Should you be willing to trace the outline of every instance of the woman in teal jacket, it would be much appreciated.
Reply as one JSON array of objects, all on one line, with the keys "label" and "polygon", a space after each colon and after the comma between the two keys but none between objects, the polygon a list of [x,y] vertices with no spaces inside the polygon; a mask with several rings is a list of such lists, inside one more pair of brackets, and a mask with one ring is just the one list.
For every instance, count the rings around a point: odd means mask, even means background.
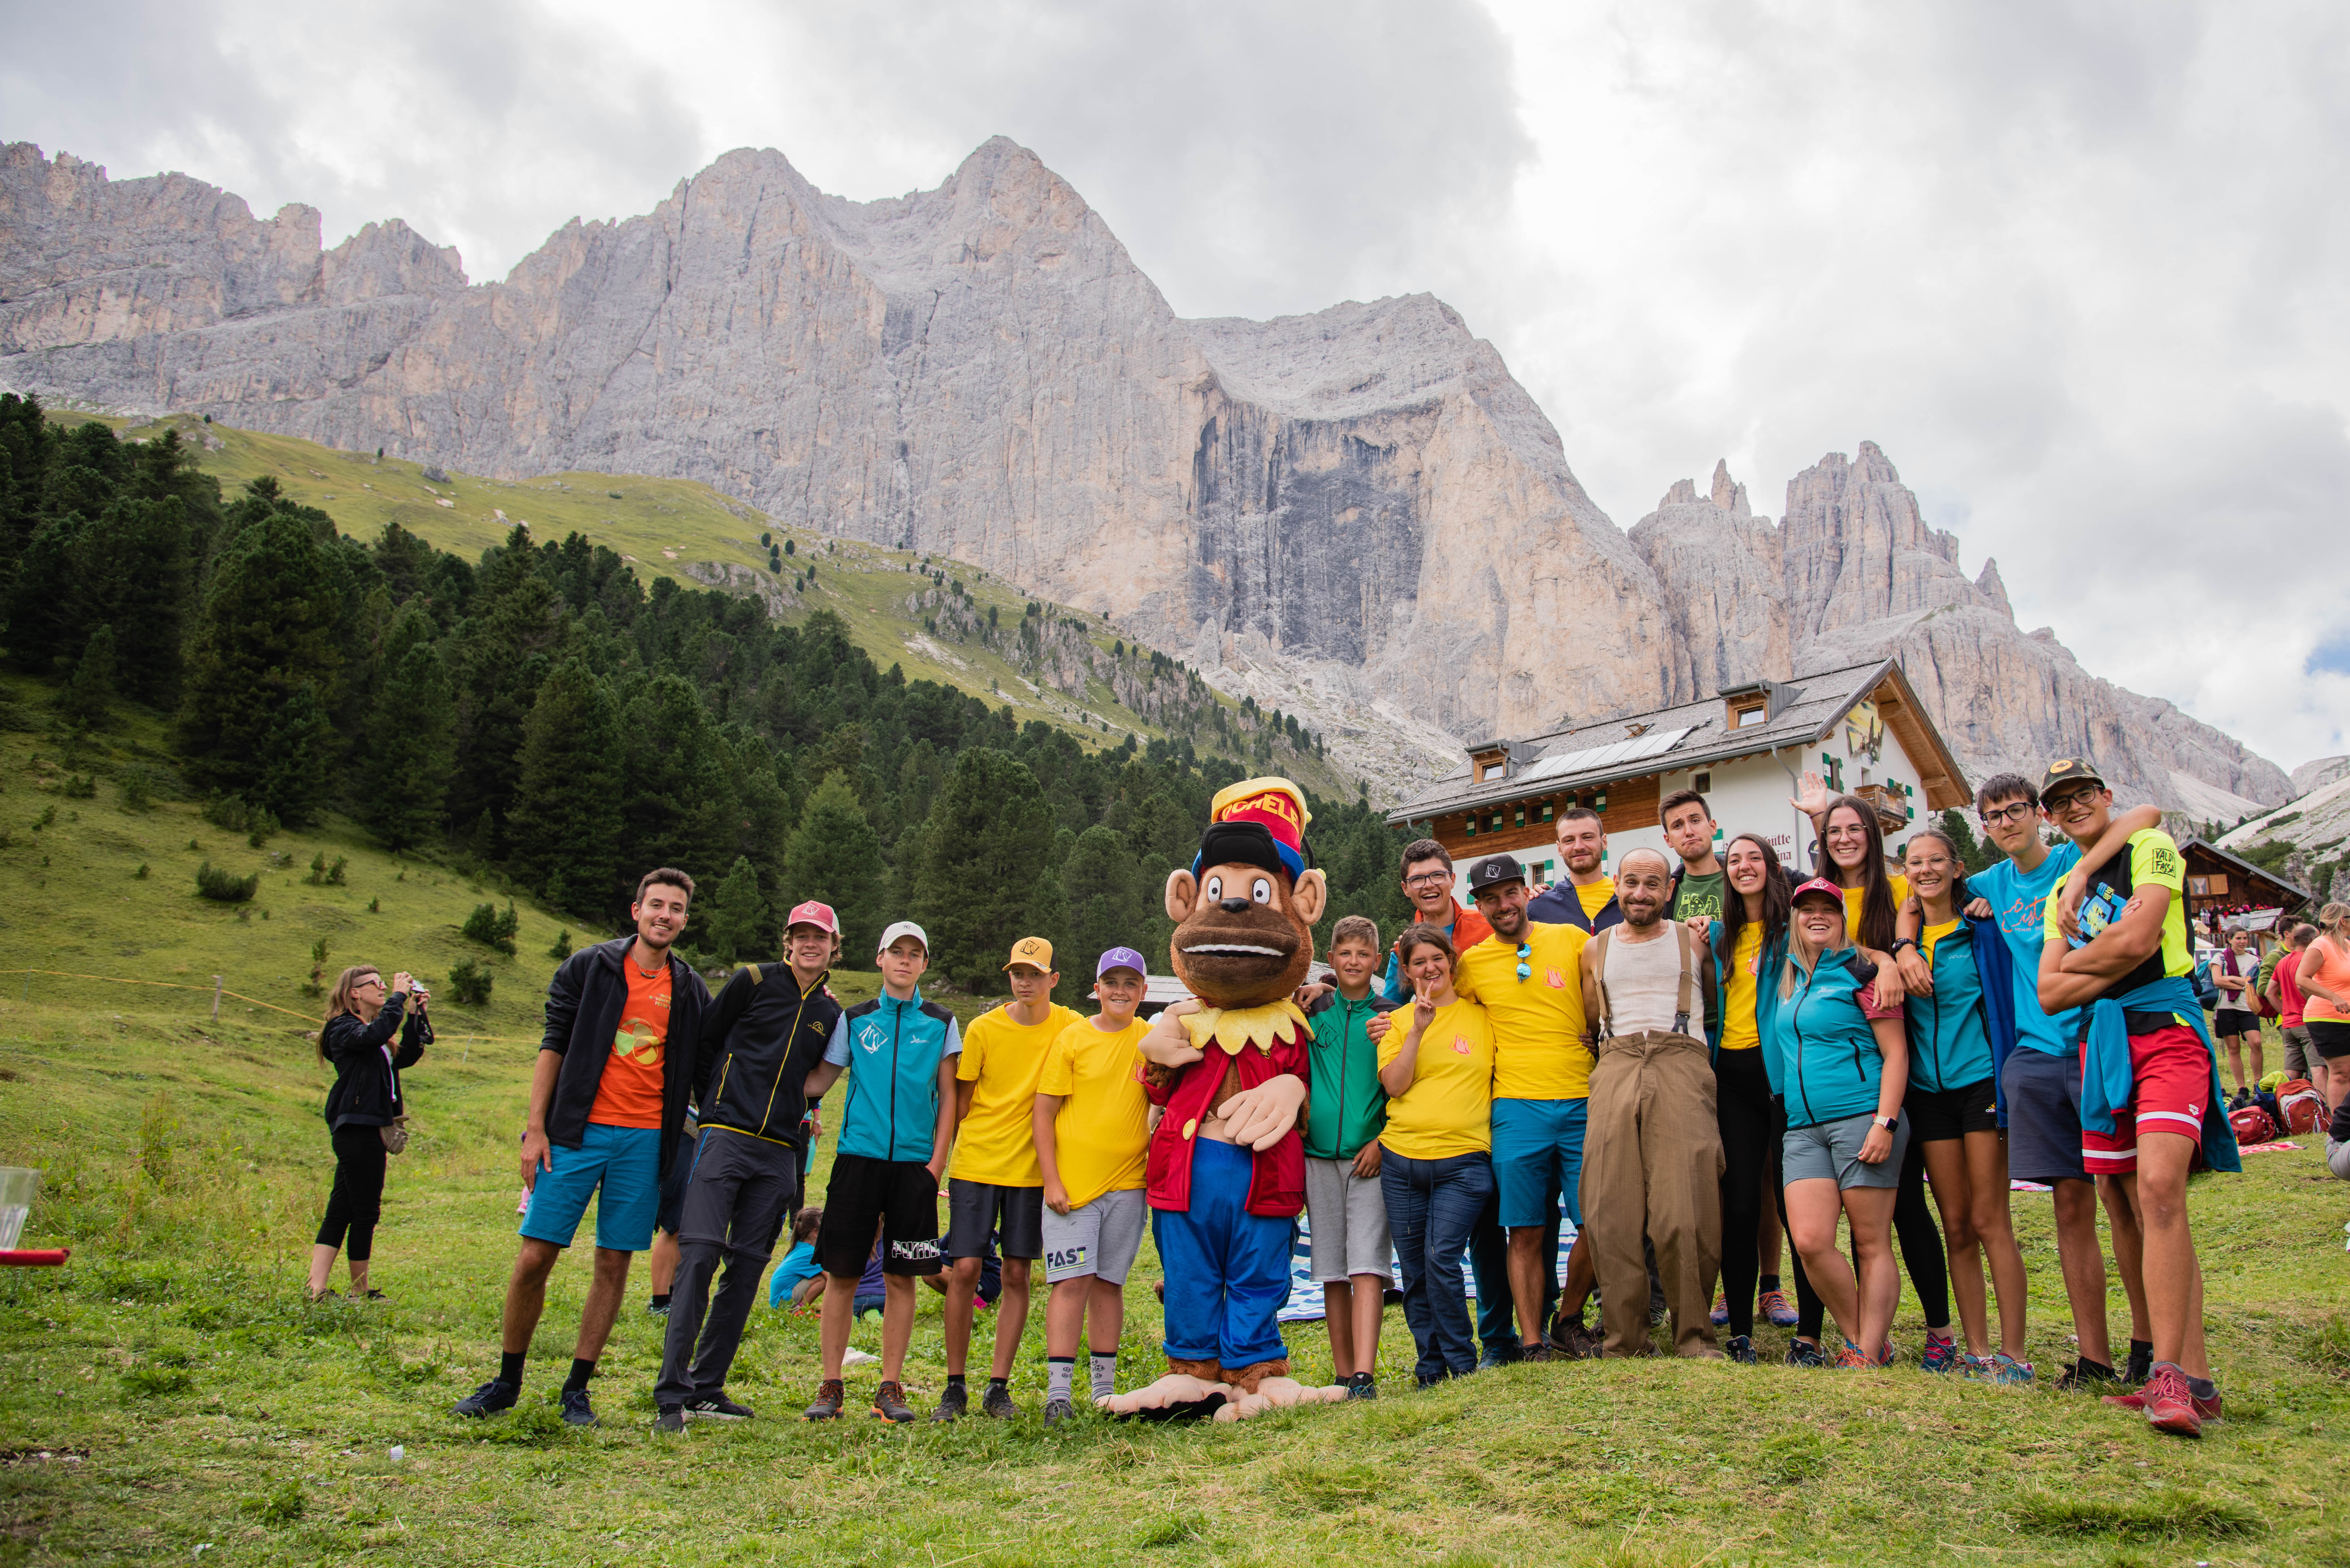
[{"label": "woman in teal jacket", "polygon": [[[1961,1374],[1975,1380],[2029,1385],[2034,1378],[2025,1353],[2026,1277],[2010,1214],[2006,1150],[1998,1124],[1993,1031],[1976,943],[1991,948],[2002,940],[1992,922],[1968,920],[1961,913],[1970,898],[1955,843],[1940,830],[1927,826],[1915,832],[1906,846],[1906,871],[1922,921],[1917,944],[1928,968],[1929,984],[1911,990],[1904,1003],[1912,1064],[1905,1107],[1939,1211],[1958,1314],[1967,1345]],[[1993,1355],[1989,1342],[1984,1271],[1986,1260],[2000,1304],[2001,1349]]]},{"label": "woman in teal jacket", "polygon": [[[1794,889],[1789,951],[1776,981],[1773,1025],[1776,1074],[1788,1124],[1782,1146],[1788,1231],[1811,1282],[1846,1339],[1837,1366],[1882,1366],[1890,1360],[1889,1328],[1900,1284],[1891,1249],[1891,1222],[1909,1125],[1900,1110],[1908,1079],[1908,1051],[1899,1006],[1878,1010],[1870,998],[1876,968],[1849,945],[1842,889],[1815,877]],[[1849,1220],[1857,1273],[1836,1247],[1839,1219]]]}]

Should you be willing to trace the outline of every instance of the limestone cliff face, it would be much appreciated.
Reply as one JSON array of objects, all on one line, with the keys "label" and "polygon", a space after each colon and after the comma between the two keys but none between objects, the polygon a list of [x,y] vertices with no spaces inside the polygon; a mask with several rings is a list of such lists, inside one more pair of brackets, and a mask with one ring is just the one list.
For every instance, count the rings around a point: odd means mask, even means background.
[{"label": "limestone cliff face", "polygon": [[2017,633],[1993,566],[1970,582],[1877,448],[1830,457],[1790,483],[1785,522],[1757,518],[1723,468],[1705,498],[1684,483],[1627,537],[1585,494],[1549,420],[1452,310],[1424,294],[1264,322],[1180,319],[1085,200],[1022,147],[993,139],[936,190],[860,204],[816,192],[775,151],[731,151],[640,218],[567,225],[499,282],[469,286],[455,256],[391,220],[325,251],[317,212],[296,205],[261,221],[238,198],[179,174],[113,182],[95,165],[19,143],[0,150],[0,385],[128,410],[189,410],[232,423],[511,477],[574,468],[697,478],[792,524],[970,561],[1190,659],[1226,687],[1301,713],[1350,768],[1397,789],[1459,762],[1456,743],[1650,706],[1754,674],[1784,675],[1863,648],[1897,648],[1971,770],[2085,746],[2158,799],[2177,800],[2176,776],[2259,799],[2282,798],[2283,775],[2213,731],[2087,676],[2060,647]]}]

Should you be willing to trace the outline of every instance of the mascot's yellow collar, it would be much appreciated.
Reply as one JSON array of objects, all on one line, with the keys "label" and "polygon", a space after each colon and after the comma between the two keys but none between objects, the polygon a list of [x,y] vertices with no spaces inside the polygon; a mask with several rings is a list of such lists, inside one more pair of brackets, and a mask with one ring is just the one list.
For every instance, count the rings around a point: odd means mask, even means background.
[{"label": "mascot's yellow collar", "polygon": [[1221,1009],[1210,1007],[1182,1017],[1195,1048],[1206,1053],[1211,1042],[1230,1055],[1237,1055],[1245,1045],[1267,1049],[1291,1033],[1291,1023],[1302,1030],[1311,1028],[1305,1014],[1288,998],[1277,1002],[1246,1009]]}]

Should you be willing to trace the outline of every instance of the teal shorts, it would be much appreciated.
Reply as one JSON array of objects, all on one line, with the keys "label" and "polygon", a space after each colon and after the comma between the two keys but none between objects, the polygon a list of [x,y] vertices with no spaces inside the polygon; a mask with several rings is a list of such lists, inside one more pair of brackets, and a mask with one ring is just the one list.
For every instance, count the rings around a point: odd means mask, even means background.
[{"label": "teal shorts", "polygon": [[1578,1189],[1587,1117],[1587,1098],[1541,1100],[1495,1098],[1491,1106],[1491,1155],[1496,1183],[1500,1222],[1506,1230],[1548,1225],[1562,1197],[1568,1218],[1580,1229],[1582,1222]]},{"label": "teal shorts", "polygon": [[661,1186],[659,1160],[660,1132],[656,1128],[632,1128],[589,1123],[578,1148],[550,1147],[551,1168],[539,1171],[519,1231],[522,1236],[569,1247],[591,1198],[598,1198],[596,1243],[600,1249],[633,1252],[650,1250]]}]

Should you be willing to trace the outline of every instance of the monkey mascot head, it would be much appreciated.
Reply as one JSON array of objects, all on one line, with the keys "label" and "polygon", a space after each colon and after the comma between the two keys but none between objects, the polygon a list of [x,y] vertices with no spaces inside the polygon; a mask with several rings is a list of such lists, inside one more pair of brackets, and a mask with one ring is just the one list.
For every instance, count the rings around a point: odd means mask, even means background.
[{"label": "monkey mascot head", "polygon": [[1301,790],[1285,779],[1260,778],[1230,786],[1216,795],[1193,868],[1172,872],[1166,888],[1166,911],[1177,923],[1170,952],[1175,973],[1205,1005],[1241,1011],[1277,1003],[1289,997],[1305,979],[1314,960],[1312,927],[1325,910],[1327,886],[1322,871],[1305,867],[1304,829],[1310,819]]}]

